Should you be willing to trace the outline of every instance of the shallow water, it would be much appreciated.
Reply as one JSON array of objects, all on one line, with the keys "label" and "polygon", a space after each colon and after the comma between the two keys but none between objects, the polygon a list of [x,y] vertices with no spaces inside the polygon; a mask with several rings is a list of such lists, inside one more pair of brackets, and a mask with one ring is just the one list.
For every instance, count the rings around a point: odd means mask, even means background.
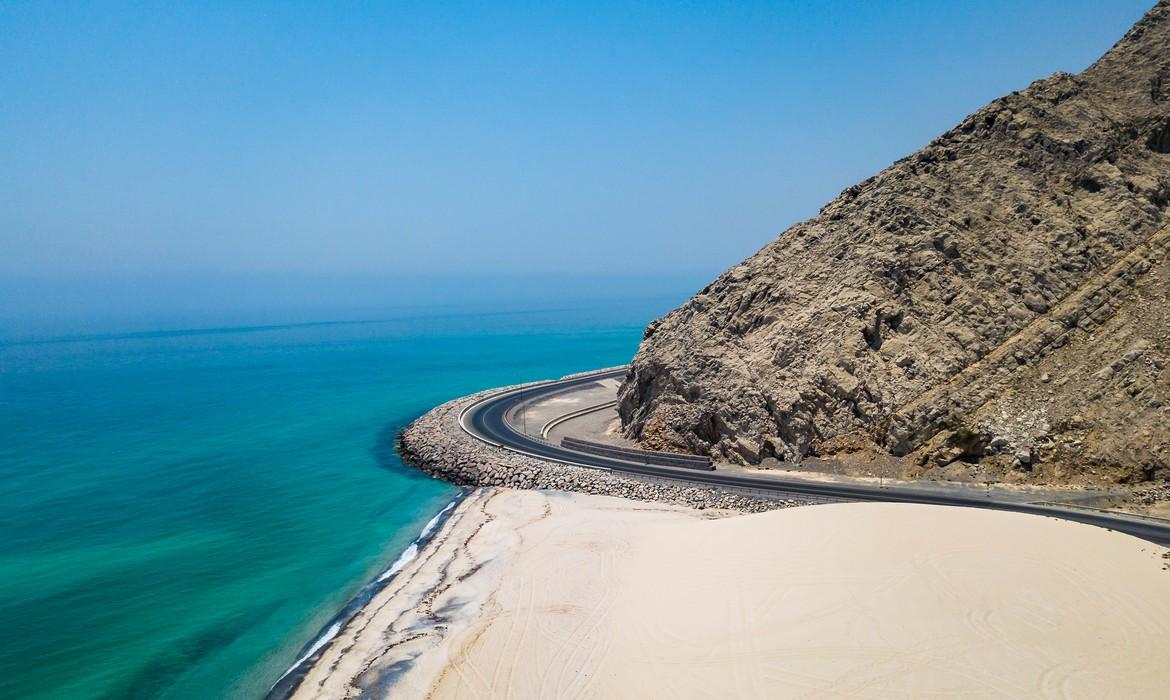
[{"label": "shallow water", "polygon": [[636,349],[643,325],[668,305],[650,301],[625,307],[420,316],[319,324],[148,331],[0,342],[0,628],[6,637],[0,654],[0,696],[28,698],[261,697],[350,597],[392,565],[423,527],[458,491],[401,465],[393,450],[392,437],[409,420],[442,401],[477,390],[626,362]]}]

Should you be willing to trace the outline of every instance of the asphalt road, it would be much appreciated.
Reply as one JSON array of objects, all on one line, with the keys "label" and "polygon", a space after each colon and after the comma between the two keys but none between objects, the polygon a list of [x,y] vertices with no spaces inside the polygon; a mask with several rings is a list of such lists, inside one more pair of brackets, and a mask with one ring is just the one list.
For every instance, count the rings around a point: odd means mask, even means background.
[{"label": "asphalt road", "polygon": [[994,509],[1060,518],[1106,528],[1135,536],[1165,546],[1170,546],[1170,521],[1050,505],[946,493],[937,489],[923,489],[901,486],[829,483],[785,477],[760,477],[717,470],[708,472],[637,463],[604,456],[572,451],[521,433],[511,427],[506,419],[508,412],[522,402],[530,402],[546,395],[607,378],[624,376],[625,370],[621,368],[490,395],[467,408],[460,416],[460,425],[471,435],[492,444],[531,456],[586,467],[688,481],[697,485],[754,489],[790,496],[809,496],[858,501],[897,502]]}]

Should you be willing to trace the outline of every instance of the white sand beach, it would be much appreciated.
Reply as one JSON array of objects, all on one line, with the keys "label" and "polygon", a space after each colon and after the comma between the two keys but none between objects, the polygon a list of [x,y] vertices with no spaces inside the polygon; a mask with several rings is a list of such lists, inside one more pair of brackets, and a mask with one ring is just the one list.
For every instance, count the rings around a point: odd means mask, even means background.
[{"label": "white sand beach", "polygon": [[1166,549],[1128,536],[1085,525],[1019,514],[935,506],[856,503],[792,508],[754,515],[729,515],[604,497],[525,491],[478,490],[459,506],[434,542],[348,625],[309,672],[294,698],[337,698],[356,695],[405,697],[630,698],[677,697],[871,698],[1165,698],[1170,691],[1170,577]]}]

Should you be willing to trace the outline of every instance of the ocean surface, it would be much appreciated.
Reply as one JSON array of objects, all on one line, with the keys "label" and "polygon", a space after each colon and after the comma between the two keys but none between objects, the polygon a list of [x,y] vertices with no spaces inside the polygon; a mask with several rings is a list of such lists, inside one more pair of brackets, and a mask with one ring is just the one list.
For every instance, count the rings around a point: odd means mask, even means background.
[{"label": "ocean surface", "polygon": [[458,490],[404,466],[393,451],[393,435],[409,421],[444,400],[486,388],[628,362],[646,322],[669,308],[668,301],[624,305],[499,312],[389,313],[382,318],[239,327],[159,328],[0,340],[0,698],[259,698],[292,665],[328,622],[365,584],[383,574]]}]

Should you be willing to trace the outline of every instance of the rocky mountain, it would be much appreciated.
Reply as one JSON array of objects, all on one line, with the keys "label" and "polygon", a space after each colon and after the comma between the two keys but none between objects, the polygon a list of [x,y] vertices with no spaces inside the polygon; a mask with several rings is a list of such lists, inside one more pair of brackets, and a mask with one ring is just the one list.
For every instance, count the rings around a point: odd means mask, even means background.
[{"label": "rocky mountain", "polygon": [[1170,0],[1162,0],[1096,63],[1078,75],[1058,73],[991,103],[907,158],[843,192],[810,220],[795,225],[752,257],[729,270],[678,309],[649,325],[620,394],[619,409],[627,435],[652,448],[701,453],[741,462],[861,453],[902,455],[908,476],[940,476],[972,465],[1010,480],[1049,482],[1170,481],[1170,171]]}]

